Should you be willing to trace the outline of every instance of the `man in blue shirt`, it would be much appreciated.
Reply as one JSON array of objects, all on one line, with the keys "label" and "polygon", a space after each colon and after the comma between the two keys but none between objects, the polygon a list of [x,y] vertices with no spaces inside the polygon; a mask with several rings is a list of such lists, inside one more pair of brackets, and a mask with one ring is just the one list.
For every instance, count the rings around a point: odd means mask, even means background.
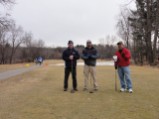
[{"label": "man in blue shirt", "polygon": [[[87,41],[87,45],[86,48],[83,50],[82,55],[82,59],[83,59],[85,64],[84,69],[84,78],[85,76],[84,83],[84,91],[87,90],[88,90],[88,80],[94,80],[93,81],[93,86],[95,87],[93,87],[96,92],[98,90],[98,86],[96,76],[96,61],[98,57],[98,55],[97,51],[93,46],[91,41],[89,40]],[[89,74],[91,78],[92,79],[89,79]]]}]

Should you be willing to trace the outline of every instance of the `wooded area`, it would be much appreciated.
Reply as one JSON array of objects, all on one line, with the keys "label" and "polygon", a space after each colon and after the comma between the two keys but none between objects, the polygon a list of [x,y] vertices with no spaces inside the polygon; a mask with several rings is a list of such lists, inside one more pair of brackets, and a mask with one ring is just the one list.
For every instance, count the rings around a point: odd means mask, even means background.
[{"label": "wooded area", "polygon": [[127,47],[129,47],[131,50],[133,54],[133,58],[135,63],[137,64],[141,64],[142,65],[146,63],[146,64],[155,65],[158,57],[159,47],[159,42],[158,40],[159,34],[158,35],[159,30],[159,1],[157,0],[137,0],[135,1],[136,5],[136,10],[132,10],[128,8],[125,7],[125,8],[121,10],[120,16],[117,25],[118,29],[120,32],[120,36],[121,36],[123,40],[125,40]]},{"label": "wooded area", "polygon": [[[121,9],[117,22],[118,34],[125,42],[126,45],[131,51],[133,58],[135,64],[143,65],[145,64],[156,65],[157,60],[159,51],[159,39],[158,41],[159,35],[159,0],[135,0],[136,9],[131,9],[126,6]],[[45,59],[57,59],[61,58],[61,54],[65,47],[57,47],[55,48],[51,47],[49,48],[45,46],[44,40],[40,39],[34,39],[32,32],[27,32],[20,26],[16,25],[16,22],[12,19],[8,13],[6,15],[2,15],[0,10],[0,64],[23,62],[32,62],[37,56],[41,56]],[[114,36],[111,37],[109,36],[104,39],[99,39],[99,44],[95,45],[99,53],[101,59],[111,59],[115,51],[115,46],[114,41],[117,40]],[[10,7],[15,4],[15,0],[0,0],[0,5]],[[82,45],[77,45],[76,47],[81,53],[84,47],[83,45]]]}]

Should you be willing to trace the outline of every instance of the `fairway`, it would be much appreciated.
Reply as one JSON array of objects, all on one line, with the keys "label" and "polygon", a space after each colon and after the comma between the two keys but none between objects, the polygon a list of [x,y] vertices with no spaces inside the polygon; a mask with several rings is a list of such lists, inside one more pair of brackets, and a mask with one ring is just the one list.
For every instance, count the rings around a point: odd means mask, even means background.
[{"label": "fairway", "polygon": [[[97,74],[99,86],[99,91],[92,94],[83,91],[83,66],[78,66],[78,77],[77,75],[78,83],[78,89],[79,91],[73,94],[69,92],[72,88],[72,79],[69,80],[69,91],[64,93],[63,88],[64,67],[51,65],[51,61],[48,65],[44,65],[33,71],[17,76],[11,78],[0,82],[0,119],[159,119],[159,69],[156,68],[132,66],[131,69],[134,90],[133,94],[127,93],[114,92],[114,82],[115,74],[113,66],[97,66]],[[119,80],[118,82],[118,91],[119,89]]]}]

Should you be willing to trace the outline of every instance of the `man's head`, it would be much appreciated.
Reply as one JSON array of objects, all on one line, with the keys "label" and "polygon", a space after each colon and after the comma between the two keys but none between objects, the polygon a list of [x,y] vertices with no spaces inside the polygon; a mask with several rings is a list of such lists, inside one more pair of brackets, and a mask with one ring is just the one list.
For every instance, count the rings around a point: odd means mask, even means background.
[{"label": "man's head", "polygon": [[118,49],[121,50],[124,48],[124,45],[122,41],[121,41],[117,43]]},{"label": "man's head", "polygon": [[68,48],[72,49],[74,46],[73,45],[73,41],[69,40],[68,43]]},{"label": "man's head", "polygon": [[88,48],[92,48],[93,46],[91,40],[87,40],[87,44],[86,44]]}]

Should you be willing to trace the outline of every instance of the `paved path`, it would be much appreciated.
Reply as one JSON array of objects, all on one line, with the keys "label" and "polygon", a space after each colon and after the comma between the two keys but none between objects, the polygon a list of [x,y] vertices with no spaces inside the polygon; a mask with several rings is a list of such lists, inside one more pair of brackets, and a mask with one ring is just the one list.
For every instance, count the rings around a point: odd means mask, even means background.
[{"label": "paved path", "polygon": [[22,74],[33,70],[39,67],[40,66],[33,66],[26,68],[22,68],[14,70],[11,70],[0,73],[0,80],[4,80],[14,76]]}]

